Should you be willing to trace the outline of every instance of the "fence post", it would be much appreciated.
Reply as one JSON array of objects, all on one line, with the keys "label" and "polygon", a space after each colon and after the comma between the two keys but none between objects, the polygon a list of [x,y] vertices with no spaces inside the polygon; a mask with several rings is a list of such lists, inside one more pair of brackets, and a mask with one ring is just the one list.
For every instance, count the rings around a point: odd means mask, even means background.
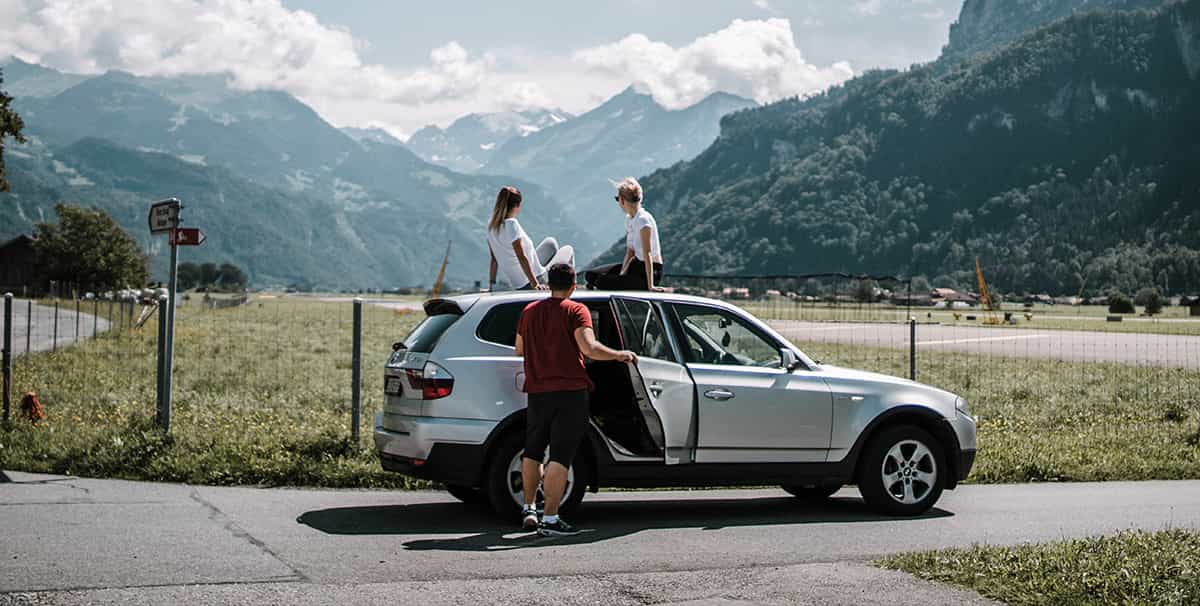
[{"label": "fence post", "polygon": [[909,371],[910,379],[915,381],[916,377],[916,321],[915,317],[910,316],[909,320],[910,334],[910,355],[909,357],[910,367]]},{"label": "fence post", "polygon": [[26,338],[25,342],[26,346],[24,353],[29,355],[31,346],[31,339],[32,315],[33,311],[32,309],[33,303],[32,298],[27,301],[26,332]]},{"label": "fence post", "polygon": [[77,343],[79,339],[80,323],[80,314],[81,308],[80,302],[77,297],[75,300],[75,327],[74,338]]},{"label": "fence post", "polygon": [[351,414],[352,432],[351,441],[354,448],[358,447],[360,437],[361,355],[362,309],[363,298],[357,297],[353,301],[353,334],[352,357],[352,371]]},{"label": "fence post", "polygon": [[159,295],[158,300],[159,309],[158,317],[156,389],[156,420],[161,426],[164,432],[169,432],[170,414],[170,407],[164,396],[165,391],[166,359],[167,311],[168,300],[166,295]]},{"label": "fence post", "polygon": [[98,297],[93,300],[93,332],[91,336],[94,339],[98,337]]},{"label": "fence post", "polygon": [[56,351],[57,345],[58,330],[59,310],[59,300],[56,295],[54,302],[53,335],[52,346],[52,352]]},{"label": "fence post", "polygon": [[4,323],[3,346],[0,352],[0,366],[2,366],[3,414],[3,425],[7,427],[10,415],[11,397],[11,368],[12,358],[11,345],[13,310],[12,312],[13,296],[10,292],[4,294],[4,308],[3,315]]}]

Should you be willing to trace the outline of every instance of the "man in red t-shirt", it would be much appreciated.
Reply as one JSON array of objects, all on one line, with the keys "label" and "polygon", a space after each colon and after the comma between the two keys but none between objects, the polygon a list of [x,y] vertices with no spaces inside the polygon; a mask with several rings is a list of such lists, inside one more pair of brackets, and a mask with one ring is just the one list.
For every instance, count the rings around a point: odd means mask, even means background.
[{"label": "man in red t-shirt", "polygon": [[[612,350],[595,340],[589,309],[582,304],[569,299],[575,288],[575,270],[570,265],[556,264],[547,271],[552,297],[526,305],[519,322],[515,354],[524,357],[525,382],[524,390],[528,395],[526,423],[526,440],[522,469],[524,495],[523,526],[528,529],[537,528],[539,534],[546,536],[574,535],[579,531],[557,516],[559,505],[564,495],[568,470],[588,425],[588,396],[592,386],[584,365],[584,356],[596,360],[618,360],[624,362],[637,362],[633,352]],[[535,503],[538,482],[544,483],[545,514],[539,523]],[[548,445],[550,449],[543,482],[541,466]]]}]

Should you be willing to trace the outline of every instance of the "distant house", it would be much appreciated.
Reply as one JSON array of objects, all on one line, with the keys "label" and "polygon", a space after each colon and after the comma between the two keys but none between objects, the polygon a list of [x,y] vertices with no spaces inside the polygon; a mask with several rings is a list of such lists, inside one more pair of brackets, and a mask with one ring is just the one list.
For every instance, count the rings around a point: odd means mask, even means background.
[{"label": "distant house", "polygon": [[960,292],[949,288],[933,288],[930,294],[931,299],[934,305],[943,304],[942,306],[951,306],[956,303],[965,304],[969,306],[973,306],[979,303],[978,296],[973,294]]},{"label": "distant house", "polygon": [[22,234],[0,244],[0,292],[12,292],[16,294],[25,294],[33,290],[34,284],[34,251],[33,246],[34,238],[28,235]]}]

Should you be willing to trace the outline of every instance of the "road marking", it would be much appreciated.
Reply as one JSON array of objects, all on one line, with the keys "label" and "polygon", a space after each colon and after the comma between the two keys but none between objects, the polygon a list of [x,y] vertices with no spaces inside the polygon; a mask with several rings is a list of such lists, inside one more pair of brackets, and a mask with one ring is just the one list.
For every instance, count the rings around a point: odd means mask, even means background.
[{"label": "road marking", "polygon": [[1006,336],[1002,337],[988,337],[926,341],[918,341],[917,345],[931,345],[950,344],[997,341],[1032,339],[1048,337],[1050,335],[1038,334],[1033,335]]}]

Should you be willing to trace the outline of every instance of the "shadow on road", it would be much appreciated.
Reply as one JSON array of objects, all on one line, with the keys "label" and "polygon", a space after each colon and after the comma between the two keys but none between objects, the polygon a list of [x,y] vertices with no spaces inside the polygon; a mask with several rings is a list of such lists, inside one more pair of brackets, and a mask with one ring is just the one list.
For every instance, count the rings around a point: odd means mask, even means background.
[{"label": "shadow on road", "polygon": [[352,535],[411,535],[468,534],[452,538],[416,539],[403,543],[407,550],[497,551],[546,545],[587,544],[636,533],[643,530],[692,528],[711,530],[733,527],[826,523],[889,522],[900,524],[921,520],[952,516],[950,512],[936,508],[916,518],[900,518],[881,516],[871,511],[858,498],[835,498],[819,503],[805,503],[789,497],[762,497],[756,498],[605,501],[586,503],[570,520],[586,531],[574,537],[543,537],[502,524],[485,506],[450,503],[335,508],[305,512],[296,521],[329,534]]}]

